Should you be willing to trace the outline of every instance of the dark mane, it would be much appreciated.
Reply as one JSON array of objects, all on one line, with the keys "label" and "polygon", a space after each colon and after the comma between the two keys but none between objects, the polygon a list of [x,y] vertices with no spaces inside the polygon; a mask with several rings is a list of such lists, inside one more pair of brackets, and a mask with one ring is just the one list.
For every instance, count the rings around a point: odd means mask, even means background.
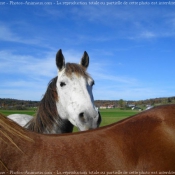
[{"label": "dark mane", "polygon": [[48,85],[48,87],[45,94],[40,102],[36,116],[26,125],[26,128],[32,131],[34,131],[40,133],[52,133],[53,128],[58,128],[58,129],[57,133],[61,132],[63,133],[68,132],[72,132],[73,128],[73,125],[67,120],[62,120],[59,115],[57,110],[56,103],[59,99],[56,88],[57,76],[51,80]]}]

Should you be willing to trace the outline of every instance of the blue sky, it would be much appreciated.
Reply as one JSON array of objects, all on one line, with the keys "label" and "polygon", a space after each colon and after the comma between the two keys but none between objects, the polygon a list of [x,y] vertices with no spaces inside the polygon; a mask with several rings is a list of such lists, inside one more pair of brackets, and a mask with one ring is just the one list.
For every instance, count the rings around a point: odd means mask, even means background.
[{"label": "blue sky", "polygon": [[[135,1],[139,3],[143,2],[151,5],[129,5],[130,1],[126,1],[128,5],[88,5],[89,1],[80,1],[88,4],[86,5],[56,5],[57,1],[49,0],[53,5],[13,5],[8,2],[0,6],[0,98],[11,98],[27,100],[40,100],[45,92],[49,81],[57,75],[57,69],[55,63],[55,55],[58,49],[62,49],[66,62],[74,62],[79,63],[83,53],[86,49],[90,57],[90,63],[88,71],[95,81],[93,92],[95,100],[117,100],[121,99],[128,100],[142,100],[152,98],[175,96],[175,23],[175,5],[160,5],[158,0],[156,5],[152,5],[150,1]],[[102,1],[106,4],[113,1]],[[62,3],[68,1],[58,1]],[[22,0],[19,2],[27,2]],[[79,1],[72,1],[78,3]]]}]

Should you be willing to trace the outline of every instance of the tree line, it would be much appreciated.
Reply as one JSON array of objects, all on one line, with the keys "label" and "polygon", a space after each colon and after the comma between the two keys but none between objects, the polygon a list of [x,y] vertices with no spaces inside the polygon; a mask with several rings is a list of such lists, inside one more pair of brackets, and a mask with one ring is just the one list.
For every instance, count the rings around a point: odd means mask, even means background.
[{"label": "tree line", "polygon": [[39,103],[39,101],[22,100],[15,99],[5,98],[0,98],[0,108],[3,109],[10,109],[23,110],[33,107],[38,107]]},{"label": "tree line", "polygon": [[[95,104],[97,107],[113,105],[115,107],[124,107],[128,105],[144,106],[149,105],[153,106],[157,105],[170,104],[175,104],[175,96],[171,97],[157,98],[155,98],[143,100],[134,101],[130,100],[125,100],[121,99],[117,100],[95,100]],[[14,99],[6,98],[0,98],[0,108],[3,109],[16,109],[21,110],[30,108],[35,107],[37,108],[39,104],[39,101],[23,100]]]},{"label": "tree line", "polygon": [[95,103],[97,107],[103,106],[107,106],[112,105],[116,107],[123,107],[131,105],[146,107],[148,105],[153,106],[158,105],[171,104],[175,104],[175,96],[171,97],[167,97],[159,98],[155,98],[143,100],[134,101],[132,100],[125,100],[121,99],[117,100],[96,100]]}]

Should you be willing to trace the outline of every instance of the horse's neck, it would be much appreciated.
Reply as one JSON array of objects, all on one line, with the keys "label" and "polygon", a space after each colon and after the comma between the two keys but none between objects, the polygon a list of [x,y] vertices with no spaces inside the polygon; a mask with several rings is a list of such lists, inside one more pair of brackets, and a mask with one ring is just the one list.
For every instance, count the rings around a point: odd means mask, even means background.
[{"label": "horse's neck", "polygon": [[56,134],[67,133],[71,133],[73,130],[73,125],[67,120],[62,120],[59,115],[55,116],[48,115],[50,114],[48,113],[46,114],[42,112],[40,112],[40,107],[37,112],[36,118],[35,116],[30,122],[27,123],[25,127],[29,130],[39,133],[50,134]]}]

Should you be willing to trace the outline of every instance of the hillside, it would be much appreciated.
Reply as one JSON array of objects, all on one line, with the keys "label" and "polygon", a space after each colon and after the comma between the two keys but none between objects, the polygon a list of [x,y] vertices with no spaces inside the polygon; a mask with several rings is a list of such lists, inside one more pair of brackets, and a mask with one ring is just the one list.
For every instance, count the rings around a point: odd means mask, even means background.
[{"label": "hillside", "polygon": [[[133,105],[140,106],[153,105],[170,104],[175,104],[175,96],[173,97],[156,98],[143,100],[135,101],[127,101],[122,99],[118,100],[97,100],[96,99],[95,104],[97,107],[104,106],[108,106],[112,105],[116,107],[124,107],[127,105]],[[7,109],[24,109],[32,107],[36,107],[39,105],[39,101],[22,100],[14,99],[4,98],[0,98],[0,108]]]},{"label": "hillside", "polygon": [[116,107],[123,107],[127,105],[132,105],[141,106],[152,105],[152,106],[156,105],[171,104],[175,104],[175,96],[173,97],[169,97],[159,98],[155,98],[143,100],[136,101],[128,100],[129,101],[121,99],[119,100],[96,100],[95,102],[96,106],[100,107],[101,106],[105,106],[114,105]]},{"label": "hillside", "polygon": [[0,108],[7,109],[16,109],[20,110],[32,107],[37,107],[39,103],[39,101],[22,100],[14,99],[4,98],[0,98]]}]

